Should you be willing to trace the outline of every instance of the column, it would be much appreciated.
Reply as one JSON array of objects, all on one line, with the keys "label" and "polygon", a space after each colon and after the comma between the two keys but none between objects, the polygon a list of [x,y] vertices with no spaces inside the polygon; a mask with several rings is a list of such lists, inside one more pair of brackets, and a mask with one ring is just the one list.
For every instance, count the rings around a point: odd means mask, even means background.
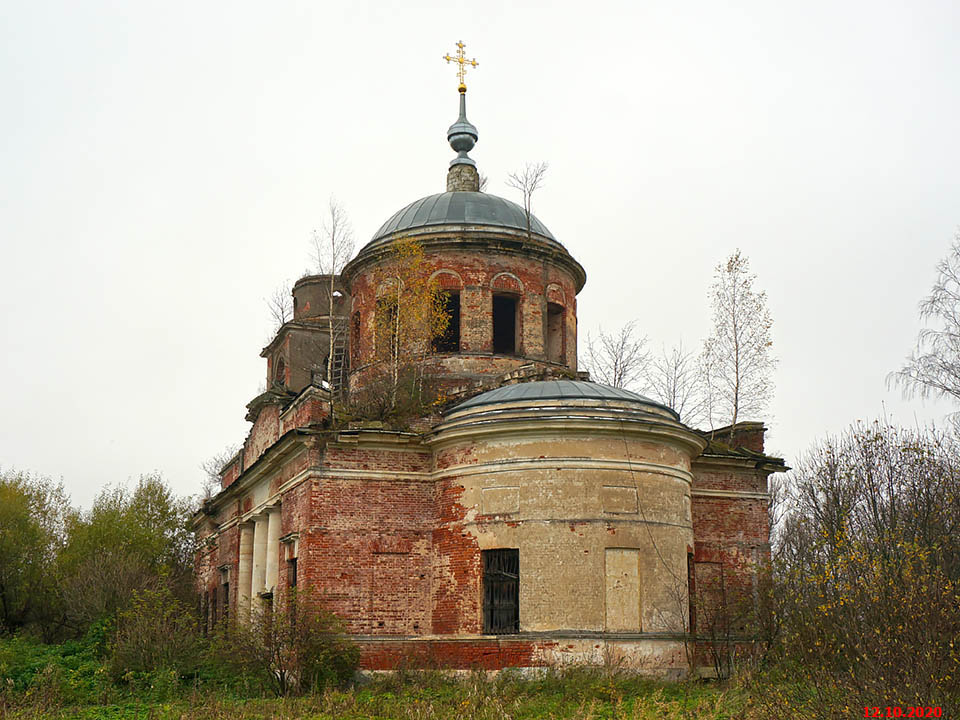
[{"label": "column", "polygon": [[266,575],[265,586],[268,591],[275,592],[278,581],[280,545],[281,514],[279,506],[267,508],[268,522],[266,540],[266,560],[265,565]]},{"label": "column", "polygon": [[244,622],[249,619],[251,579],[252,570],[254,531],[253,526],[249,523],[244,523],[239,526],[239,549],[237,591],[237,608],[239,621]]},{"label": "column", "polygon": [[267,537],[267,518],[264,514],[254,517],[255,524],[253,538],[253,559],[250,596],[256,601],[257,595],[265,590]]}]

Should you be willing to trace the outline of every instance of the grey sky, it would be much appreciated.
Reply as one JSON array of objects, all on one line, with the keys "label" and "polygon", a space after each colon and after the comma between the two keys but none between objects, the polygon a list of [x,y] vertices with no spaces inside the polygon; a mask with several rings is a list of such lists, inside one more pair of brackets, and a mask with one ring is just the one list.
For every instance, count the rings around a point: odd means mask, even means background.
[{"label": "grey sky", "polygon": [[481,65],[468,76],[468,113],[481,137],[472,155],[490,180],[488,191],[518,200],[504,178],[526,160],[550,161],[545,187],[534,197],[534,212],[587,269],[589,281],[578,299],[581,334],[636,319],[653,341],[698,347],[709,326],[707,291],[715,265],[740,246],[769,295],[779,367],[770,446],[792,459],[820,435],[884,412],[907,424],[943,416],[949,405],[903,400],[883,382],[913,346],[918,328],[917,308],[960,221],[960,45],[956,41],[960,5],[954,2],[650,3],[445,3],[404,5],[304,2],[31,2],[0,2],[0,373],[4,379],[0,423],[0,465],[62,477],[75,502],[87,505],[100,487],[158,469],[183,494],[198,490],[200,461],[245,436],[244,408],[266,375],[259,352],[270,336],[265,297],[309,268],[309,239],[332,192],[347,207],[362,245],[391,213],[419,197],[443,190],[450,150],[444,136],[457,111],[456,75],[440,58],[461,38]]}]

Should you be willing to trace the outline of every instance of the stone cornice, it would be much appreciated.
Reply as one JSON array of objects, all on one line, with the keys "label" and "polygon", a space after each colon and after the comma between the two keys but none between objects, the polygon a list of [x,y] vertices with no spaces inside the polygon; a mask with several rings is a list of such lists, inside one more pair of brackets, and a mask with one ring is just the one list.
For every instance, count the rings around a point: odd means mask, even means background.
[{"label": "stone cornice", "polygon": [[721,470],[729,469],[750,470],[758,469],[770,474],[789,470],[782,459],[761,455],[748,456],[744,455],[722,454],[710,454],[704,453],[694,458],[693,465],[702,469]]},{"label": "stone cornice", "polygon": [[669,442],[686,450],[695,457],[703,450],[705,443],[699,435],[682,425],[648,413],[626,411],[622,414],[592,407],[523,408],[516,409],[499,405],[500,416],[482,413],[461,415],[445,421],[436,427],[433,435],[424,442],[439,449],[457,441],[474,437],[489,439],[499,436],[529,436],[583,433],[647,437]]},{"label": "stone cornice", "polygon": [[[278,329],[274,338],[261,350],[260,357],[266,358],[272,352],[276,349],[286,334],[293,330],[301,330],[313,333],[322,333],[328,331],[327,320],[329,315],[311,317],[310,321],[298,320],[291,320],[286,322]],[[342,320],[344,316],[334,315],[335,320]]]},{"label": "stone cornice", "polygon": [[748,499],[768,501],[770,497],[769,493],[763,492],[728,490],[723,490],[707,488],[698,488],[694,487],[691,491],[692,497],[731,499]]},{"label": "stone cornice", "polygon": [[[284,463],[308,449],[304,439],[316,436],[320,432],[301,429],[293,429],[284,434],[272,445],[230,485],[208,501],[208,514],[215,515],[229,502],[236,500],[260,480],[281,468]],[[193,522],[194,528],[199,525],[199,513],[194,515]],[[229,524],[224,523],[221,529]]]},{"label": "stone cornice", "polygon": [[378,240],[371,246],[365,246],[340,274],[346,285],[352,291],[353,278],[362,270],[381,261],[389,256],[392,241],[402,238],[416,239],[425,251],[444,250],[475,250],[516,255],[525,259],[546,260],[561,266],[572,275],[578,293],[586,282],[586,272],[580,263],[575,260],[561,243],[535,234],[528,237],[526,230],[480,225],[434,225],[421,228],[412,228]]}]

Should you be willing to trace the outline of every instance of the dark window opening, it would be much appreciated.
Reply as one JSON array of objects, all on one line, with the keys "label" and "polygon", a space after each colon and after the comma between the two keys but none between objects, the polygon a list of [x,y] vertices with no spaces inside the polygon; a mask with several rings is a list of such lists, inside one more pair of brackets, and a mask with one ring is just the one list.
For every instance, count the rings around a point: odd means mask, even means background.
[{"label": "dark window opening", "polygon": [[482,551],[483,563],[483,632],[489,634],[519,633],[519,549],[498,549]]},{"label": "dark window opening", "polygon": [[443,292],[441,295],[442,311],[448,320],[444,331],[434,338],[432,343],[434,352],[459,352],[460,348],[460,295],[456,292]]},{"label": "dark window opening", "polygon": [[297,558],[295,557],[288,560],[288,583],[290,587],[297,587]]},{"label": "dark window opening", "polygon": [[564,329],[564,309],[560,304],[549,303],[547,307],[547,333],[546,342],[547,358],[550,362],[559,363],[563,363]]},{"label": "dark window opening", "polygon": [[285,384],[285,365],[284,361],[282,357],[278,357],[276,361],[275,381],[280,384]]},{"label": "dark window opening", "polygon": [[224,622],[227,622],[229,618],[229,583],[225,582],[222,586],[222,618]]},{"label": "dark window opening", "polygon": [[493,353],[498,354],[515,354],[517,345],[516,341],[517,321],[517,298],[509,295],[493,295]]}]

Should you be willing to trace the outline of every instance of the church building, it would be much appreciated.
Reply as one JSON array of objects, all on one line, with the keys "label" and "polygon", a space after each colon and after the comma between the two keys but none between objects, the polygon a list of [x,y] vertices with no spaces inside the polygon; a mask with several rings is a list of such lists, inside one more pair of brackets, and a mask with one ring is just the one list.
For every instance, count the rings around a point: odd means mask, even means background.
[{"label": "church building", "polygon": [[[456,154],[447,171],[446,191],[415,200],[388,219],[338,276],[304,276],[293,286],[294,316],[263,351],[268,389],[248,404],[249,435],[221,473],[221,489],[194,518],[198,583],[208,624],[283,602],[292,588],[309,588],[340,618],[361,650],[361,667],[385,670],[411,661],[437,667],[497,669],[615,661],[651,674],[680,676],[692,669],[691,648],[699,637],[701,650],[716,644],[719,617],[736,599],[757,603],[758,565],[769,556],[767,475],[784,470],[783,460],[763,454],[764,425],[749,421],[709,433],[689,427],[673,409],[632,392],[594,383],[577,370],[577,295],[587,281],[584,269],[542,222],[509,200],[481,191],[478,170],[469,153],[479,136],[466,114],[466,88],[461,74],[458,117],[447,137]],[[331,398],[365,389],[378,365],[375,330],[383,269],[400,239],[415,239],[423,253],[423,269],[443,290],[450,321],[426,362],[426,372],[443,386],[446,404],[411,430],[399,431],[374,422],[331,424]],[[330,288],[334,290],[334,339],[329,336]],[[325,377],[330,354],[334,372]]]}]

